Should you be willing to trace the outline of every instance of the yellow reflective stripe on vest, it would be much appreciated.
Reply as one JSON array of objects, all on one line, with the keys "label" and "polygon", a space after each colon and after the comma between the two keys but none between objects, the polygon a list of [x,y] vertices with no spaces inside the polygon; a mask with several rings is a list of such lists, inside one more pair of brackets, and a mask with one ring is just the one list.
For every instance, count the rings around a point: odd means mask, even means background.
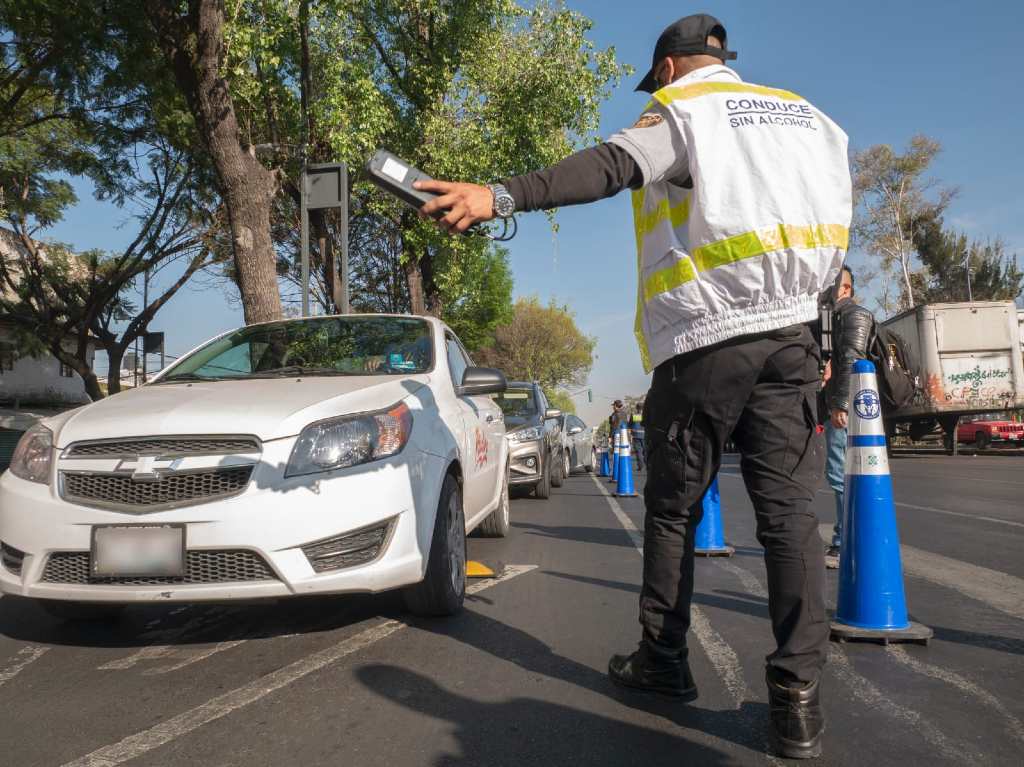
[{"label": "yellow reflective stripe on vest", "polygon": [[671,266],[654,272],[644,281],[643,288],[644,303],[650,301],[654,296],[671,290],[694,279],[696,275],[696,271],[691,260],[685,257]]},{"label": "yellow reflective stripe on vest", "polygon": [[674,86],[670,85],[657,91],[653,95],[654,100],[666,106],[674,101],[690,99],[714,93],[744,93],[771,96],[790,101],[803,101],[802,97],[789,91],[738,82],[703,82],[680,86]]},{"label": "yellow reflective stripe on vest", "polygon": [[683,258],[671,266],[652,273],[643,283],[643,299],[645,303],[656,296],[679,287],[696,278],[698,271],[706,271],[745,259],[788,249],[840,248],[845,250],[848,246],[849,232],[847,227],[834,224],[799,226],[781,224],[776,226],[739,235],[696,248],[689,258]]},{"label": "yellow reflective stripe on vest", "polygon": [[[638,284],[634,332],[638,345],[644,370],[649,372],[652,367],[648,344],[643,328],[643,310],[645,301],[642,286]],[[645,196],[645,189],[639,189],[632,192],[632,201],[637,239],[637,266],[638,278],[642,273],[643,237],[640,233],[640,221],[643,215],[643,207]]]},{"label": "yellow reflective stripe on vest", "polygon": [[688,194],[682,201],[674,206],[669,207],[669,201],[666,197],[653,210],[645,212],[641,209],[635,212],[635,224],[638,241],[656,228],[659,223],[668,220],[673,228],[680,226],[688,220],[690,212],[690,198]]},{"label": "yellow reflective stripe on vest", "polygon": [[691,256],[699,271],[705,271],[748,258],[786,249],[811,249],[825,247],[848,249],[849,228],[835,224],[823,224],[808,226],[778,225],[773,227],[746,233],[696,248]]}]

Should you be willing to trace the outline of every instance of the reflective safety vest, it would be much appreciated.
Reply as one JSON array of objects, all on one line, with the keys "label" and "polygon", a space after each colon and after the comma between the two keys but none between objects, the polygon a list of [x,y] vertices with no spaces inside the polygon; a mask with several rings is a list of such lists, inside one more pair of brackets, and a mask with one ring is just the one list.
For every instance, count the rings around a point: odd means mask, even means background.
[{"label": "reflective safety vest", "polygon": [[852,209],[846,134],[822,112],[793,92],[742,82],[730,68],[722,66],[709,74],[701,69],[656,92],[646,111],[660,114],[671,123],[687,156],[692,189],[684,188],[679,179],[656,181],[632,193],[639,271],[635,330],[646,372],[674,356],[742,335],[773,330],[818,318],[818,295],[834,280],[846,254]]}]

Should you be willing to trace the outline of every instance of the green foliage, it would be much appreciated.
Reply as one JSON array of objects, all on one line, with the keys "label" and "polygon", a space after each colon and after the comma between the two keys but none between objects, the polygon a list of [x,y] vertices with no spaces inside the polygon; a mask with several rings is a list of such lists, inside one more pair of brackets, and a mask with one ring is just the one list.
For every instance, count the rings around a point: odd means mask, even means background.
[{"label": "green foliage", "polygon": [[552,407],[560,410],[564,413],[576,414],[576,407],[575,403],[569,394],[560,390],[552,390],[545,387],[544,393]]},{"label": "green foliage", "polygon": [[875,259],[881,283],[878,304],[884,312],[906,309],[918,303],[913,286],[920,278],[914,276],[920,267],[915,258],[914,237],[921,221],[939,217],[956,194],[956,189],[939,187],[924,176],[941,148],[940,142],[923,135],[912,137],[903,155],[897,154],[889,145],[876,145],[854,154],[852,158],[854,200],[855,204],[853,234],[855,243]]},{"label": "green foliage", "polygon": [[512,297],[513,281],[509,266],[507,249],[499,247],[492,247],[481,251],[472,251],[463,255],[456,267],[460,277],[452,281],[449,290],[450,299],[446,303],[445,320],[456,333],[470,352],[475,352],[493,343],[495,328],[500,324],[508,322],[512,316]]},{"label": "green foliage", "polygon": [[971,265],[971,296],[978,301],[994,300],[1015,301],[1024,290],[1024,273],[1018,268],[1016,256],[1006,253],[1004,244],[998,240],[989,242],[969,241],[965,234],[944,229],[941,216],[923,220],[915,232],[914,243],[921,262],[926,270],[920,277],[917,293],[923,303],[968,301],[967,264]]},{"label": "green foliage", "polygon": [[539,381],[546,391],[555,392],[559,386],[579,385],[585,380],[593,364],[593,351],[596,340],[585,335],[579,330],[568,307],[556,305],[553,301],[546,306],[542,306],[536,297],[520,299],[515,303],[512,321],[495,329],[495,343],[480,352],[481,363],[502,369],[511,380]]}]

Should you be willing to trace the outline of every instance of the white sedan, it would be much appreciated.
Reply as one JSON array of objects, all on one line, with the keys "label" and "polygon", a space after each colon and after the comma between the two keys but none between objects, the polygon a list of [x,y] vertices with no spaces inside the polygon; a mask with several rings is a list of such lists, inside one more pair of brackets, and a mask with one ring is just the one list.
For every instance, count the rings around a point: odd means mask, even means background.
[{"label": "white sedan", "polygon": [[313,593],[374,592],[404,587],[407,606],[420,614],[451,614],[463,605],[466,571],[465,535],[475,528],[490,536],[504,536],[509,528],[508,453],[502,412],[488,395],[505,390],[501,372],[474,366],[451,330],[434,318],[384,315],[348,315],[263,323],[225,333],[191,352],[146,385],[45,420],[25,434],[0,485],[0,592],[34,599],[60,617],[90,617],[113,612],[126,603],[276,598]]}]

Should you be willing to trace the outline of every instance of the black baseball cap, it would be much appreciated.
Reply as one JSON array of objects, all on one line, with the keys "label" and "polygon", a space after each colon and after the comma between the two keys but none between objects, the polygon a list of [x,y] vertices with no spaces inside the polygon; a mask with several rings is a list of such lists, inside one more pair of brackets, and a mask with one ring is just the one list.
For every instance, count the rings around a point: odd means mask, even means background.
[{"label": "black baseball cap", "polygon": [[[714,56],[724,61],[736,59],[738,53],[727,50],[726,30],[720,21],[708,14],[695,14],[680,19],[667,27],[658,38],[653,55],[651,68],[635,90],[653,94],[659,88],[655,75],[655,68],[660,60],[671,55],[704,54]],[[710,34],[722,40],[723,48],[708,46],[706,40]]]}]

